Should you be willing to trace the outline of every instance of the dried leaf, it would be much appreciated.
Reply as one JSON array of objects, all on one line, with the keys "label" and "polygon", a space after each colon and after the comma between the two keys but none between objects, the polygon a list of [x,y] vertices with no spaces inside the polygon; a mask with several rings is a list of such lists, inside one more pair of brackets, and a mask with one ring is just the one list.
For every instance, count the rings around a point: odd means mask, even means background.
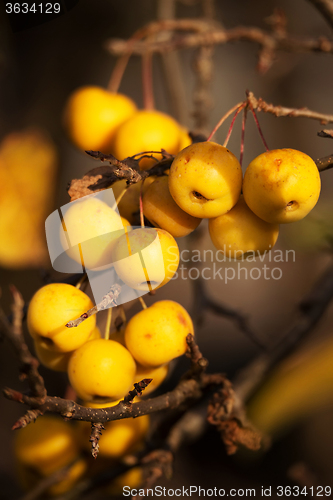
[{"label": "dried leaf", "polygon": [[262,436],[256,431],[248,427],[243,427],[240,422],[236,418],[220,422],[218,427],[221,433],[222,440],[223,440],[226,447],[227,454],[234,454],[238,449],[240,444],[241,445],[251,450],[255,451],[260,449]]}]

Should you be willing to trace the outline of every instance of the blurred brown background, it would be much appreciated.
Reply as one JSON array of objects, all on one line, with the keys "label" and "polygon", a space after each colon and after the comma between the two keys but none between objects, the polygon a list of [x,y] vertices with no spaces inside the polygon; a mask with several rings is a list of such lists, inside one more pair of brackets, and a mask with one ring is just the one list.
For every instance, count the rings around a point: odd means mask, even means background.
[{"label": "blurred brown background", "polygon": [[[69,93],[82,84],[106,86],[115,63],[103,46],[110,37],[128,38],[136,29],[157,17],[158,0],[129,0],[122,2],[115,0],[81,0],[72,10],[55,20],[14,34],[2,8],[1,12],[0,49],[0,138],[11,132],[35,126],[47,132],[56,144],[59,154],[59,168],[54,201],[54,209],[69,201],[66,189],[67,183],[97,165],[95,161],[76,150],[66,137],[62,127],[62,110]],[[328,404],[286,431],[265,456],[249,454],[231,458],[226,456],[223,446],[213,428],[200,442],[187,449],[176,459],[174,479],[167,483],[171,488],[181,484],[198,484],[198,472],[201,487],[256,487],[273,484],[292,484],[287,474],[289,467],[303,461],[315,474],[318,484],[331,484],[333,475],[333,435],[331,429],[333,405]],[[213,104],[210,116],[210,129],[228,109],[244,98],[246,88],[271,103],[294,107],[305,107],[325,113],[333,113],[332,91],[333,60],[331,55],[279,53],[277,61],[265,75],[259,75],[255,70],[258,47],[245,41],[214,48],[214,73],[211,87]],[[318,246],[311,245],[312,237],[311,228],[298,222],[291,227],[282,227],[278,247],[282,249],[296,248],[296,262],[280,264],[284,276],[279,280],[234,280],[226,284],[217,279],[206,282],[213,297],[249,315],[251,325],[264,342],[279,336],[292,319],[296,304],[324,270],[330,260],[330,255]],[[239,25],[256,25],[267,30],[265,20],[277,6],[286,12],[289,33],[305,37],[332,36],[329,25],[308,0],[239,0],[235,2],[220,0],[215,3],[217,20],[227,28]],[[225,372],[231,376],[260,350],[230,321],[207,313],[204,324],[196,334],[203,353],[210,361],[210,369]],[[313,120],[297,118],[278,118],[260,113],[259,120],[270,148],[288,147],[301,150],[315,159],[332,153],[331,140],[317,137],[317,132],[324,127]],[[0,483],[7,492],[7,498],[17,498],[8,494],[14,486],[11,424],[22,414],[23,408],[2,398],[0,437]],[[40,269],[15,270],[0,268],[0,283],[2,291],[2,306],[8,314],[10,305],[8,284],[14,283],[27,301],[42,283]],[[195,78],[192,68],[195,50],[184,50],[179,53],[187,99],[184,103],[184,124],[191,129]],[[132,57],[119,90],[130,96],[142,107],[141,68],[139,57]],[[19,388],[16,365],[6,343],[0,343],[0,385]],[[172,113],[160,56],[154,56],[154,89],[157,109]],[[180,301],[187,309],[191,307],[191,282],[176,280],[158,292],[158,299],[170,298]],[[244,168],[264,148],[250,115],[245,138]],[[330,216],[333,184],[332,172],[322,174],[323,186],[321,198],[313,213],[315,217]],[[176,1],[176,17],[196,17],[201,15],[201,2],[194,0]],[[66,385],[65,377],[42,370],[50,395],[61,395]],[[315,343],[322,337],[331,335],[332,307],[314,331],[311,341]],[[240,123],[237,123],[229,144],[234,154],[239,155]],[[187,364],[181,360],[165,388],[171,388]],[[225,124],[216,135],[216,142],[223,142],[228,128]],[[208,238],[204,236],[201,248],[213,248]]]}]

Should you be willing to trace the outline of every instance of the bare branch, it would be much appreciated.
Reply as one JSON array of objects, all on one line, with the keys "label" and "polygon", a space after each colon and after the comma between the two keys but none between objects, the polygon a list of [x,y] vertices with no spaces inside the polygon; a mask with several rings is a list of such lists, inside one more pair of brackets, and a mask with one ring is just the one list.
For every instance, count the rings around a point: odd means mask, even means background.
[{"label": "bare branch", "polygon": [[161,21],[151,23],[144,28],[146,36],[161,31],[194,31],[194,33],[184,35],[176,34],[168,40],[156,41],[152,41],[148,38],[146,41],[138,40],[128,45],[127,40],[112,39],[107,42],[106,47],[110,53],[117,56],[125,54],[142,54],[148,51],[162,53],[173,51],[177,49],[193,48],[207,46],[205,47],[237,41],[247,41],[260,45],[261,51],[264,49],[269,52],[269,59],[272,60],[272,54],[278,51],[291,52],[314,52],[333,53],[333,42],[325,37],[311,38],[304,38],[288,35],[284,35],[276,31],[268,32],[255,27],[248,27],[240,26],[230,29],[218,28],[209,21],[193,19],[178,19]]},{"label": "bare branch", "polygon": [[24,303],[22,296],[14,286],[11,286],[11,292],[13,297],[12,314],[12,323],[9,322],[2,310],[0,310],[0,329],[11,344],[19,363],[20,377],[21,380],[27,380],[30,392],[28,397],[31,403],[41,404],[44,402],[46,395],[46,391],[43,378],[40,375],[38,371],[39,362],[31,354],[26,343],[25,343],[22,331],[22,323]]},{"label": "bare branch", "polygon": [[315,162],[317,166],[319,171],[324,171],[329,169],[333,167],[333,154],[326,157],[321,158],[316,160]]},{"label": "bare branch", "polygon": [[156,412],[161,410],[178,408],[181,403],[190,404],[194,401],[201,399],[205,391],[216,385],[224,384],[225,378],[222,374],[209,375],[204,373],[206,363],[195,343],[193,338],[188,337],[188,341],[190,348],[192,365],[190,370],[184,376],[173,390],[155,398],[131,404],[134,396],[138,394],[138,388],[140,393],[148,383],[150,379],[145,379],[134,388],[135,393],[131,390],[129,395],[116,405],[111,407],[99,409],[84,407],[73,401],[55,397],[47,396],[43,405],[38,405],[27,396],[11,389],[6,389],[3,394],[9,399],[31,406],[32,404],[42,413],[50,412],[59,414],[68,419],[88,421],[94,423],[102,423],[125,418],[135,417]]},{"label": "bare branch", "polygon": [[333,115],[329,114],[325,114],[314,111],[312,111],[307,108],[289,108],[281,106],[276,106],[272,104],[268,104],[261,98],[257,99],[252,92],[248,92],[248,100],[251,104],[255,110],[262,111],[273,114],[278,117],[303,117],[312,119],[320,121],[323,124],[325,124],[333,122]]}]

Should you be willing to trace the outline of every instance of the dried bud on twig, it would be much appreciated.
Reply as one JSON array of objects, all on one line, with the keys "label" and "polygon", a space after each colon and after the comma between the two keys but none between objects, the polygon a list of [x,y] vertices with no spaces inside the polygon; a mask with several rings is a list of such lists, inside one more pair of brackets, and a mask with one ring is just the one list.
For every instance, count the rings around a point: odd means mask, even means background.
[{"label": "dried bud on twig", "polygon": [[99,450],[99,442],[102,432],[105,428],[102,423],[92,423],[91,426],[91,433],[89,441],[90,441],[92,445],[91,447],[91,451],[92,455],[96,460]]}]

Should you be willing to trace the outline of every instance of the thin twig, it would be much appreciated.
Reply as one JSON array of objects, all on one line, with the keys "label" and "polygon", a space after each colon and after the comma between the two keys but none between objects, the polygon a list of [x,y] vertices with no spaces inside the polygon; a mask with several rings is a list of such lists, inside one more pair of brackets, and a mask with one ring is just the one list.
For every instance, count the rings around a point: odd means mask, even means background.
[{"label": "thin twig", "polygon": [[[193,101],[194,107],[193,111],[194,123],[194,132],[208,134],[209,117],[212,106],[211,83],[213,72],[213,60],[214,46],[203,46],[205,45],[199,47],[193,62],[193,67],[196,78],[196,82],[193,94]],[[207,23],[206,29],[211,29],[213,18],[213,0],[202,0],[202,14]]]},{"label": "thin twig", "polygon": [[24,339],[22,331],[22,323],[24,303],[22,296],[14,286],[10,287],[13,299],[12,312],[12,323],[11,323],[0,308],[0,329],[9,341],[14,351],[19,363],[20,377],[21,380],[27,380],[29,388],[29,393],[26,397],[36,403],[43,403],[46,396],[46,391],[43,378],[39,374],[38,369],[39,363],[37,359],[32,356]]},{"label": "thin twig", "polygon": [[255,110],[273,114],[274,116],[281,117],[302,117],[317,120],[323,124],[332,123],[333,121],[333,114],[325,114],[310,110],[306,107],[302,108],[289,108],[266,103],[262,98],[257,99],[252,92],[248,92],[248,100],[251,104]]},{"label": "thin twig", "polygon": [[74,320],[69,321],[65,326],[69,328],[77,327],[84,321],[95,314],[110,307],[117,306],[117,299],[121,291],[120,285],[116,284],[111,287],[109,292],[104,296],[100,303],[95,306],[84,313],[78,318]]},{"label": "thin twig", "polygon": [[312,38],[298,37],[290,35],[281,36],[279,33],[266,31],[256,27],[239,26],[231,29],[217,28],[205,20],[187,19],[158,21],[151,23],[145,27],[146,35],[161,31],[192,31],[196,32],[184,35],[176,34],[170,40],[154,41],[153,42],[137,40],[130,47],[127,41],[119,39],[110,39],[106,44],[106,49],[112,54],[117,56],[130,53],[140,55],[148,51],[162,53],[173,51],[177,49],[193,48],[197,47],[219,45],[237,41],[248,41],[259,45],[260,47],[270,51],[270,60],[272,57],[272,51],[276,52],[280,51],[287,52],[314,52],[333,53],[333,42],[325,37]]},{"label": "thin twig", "polygon": [[[186,99],[187,95],[185,86],[186,80],[184,76],[179,53],[177,52],[170,52],[161,55],[164,74],[164,80],[166,86],[173,117],[174,116],[181,125],[189,125],[189,115],[186,103]],[[157,9],[157,18],[163,20],[175,19],[176,15],[176,8],[177,0],[158,0]],[[155,35],[161,40],[168,40],[171,36],[171,32],[164,31]]]}]

